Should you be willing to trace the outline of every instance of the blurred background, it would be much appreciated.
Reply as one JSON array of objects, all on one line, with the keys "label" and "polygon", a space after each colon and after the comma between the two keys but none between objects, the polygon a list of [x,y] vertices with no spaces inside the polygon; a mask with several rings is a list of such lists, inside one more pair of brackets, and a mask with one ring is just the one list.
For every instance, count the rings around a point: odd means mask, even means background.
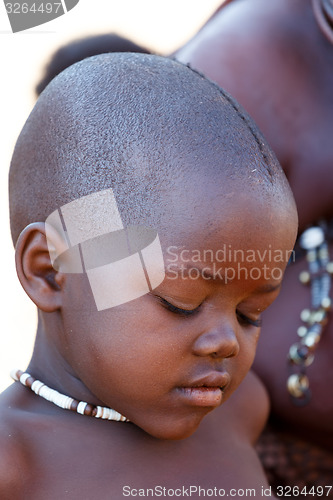
[{"label": "blurred background", "polygon": [[29,30],[12,34],[3,1],[0,5],[0,60],[1,64],[0,101],[0,133],[1,141],[0,156],[1,160],[0,179],[1,273],[1,292],[0,369],[0,392],[12,382],[8,374],[12,368],[25,369],[31,356],[36,326],[36,309],[21,287],[15,272],[14,253],[9,228],[7,185],[8,170],[13,149],[18,135],[35,102],[35,88],[43,74],[43,70],[51,55],[58,47],[76,38],[101,33],[113,32],[126,37],[161,55],[168,55],[189,39],[211,15],[222,2],[221,0],[169,0],[165,3],[161,0],[80,0],[79,4],[65,15],[45,24]]}]

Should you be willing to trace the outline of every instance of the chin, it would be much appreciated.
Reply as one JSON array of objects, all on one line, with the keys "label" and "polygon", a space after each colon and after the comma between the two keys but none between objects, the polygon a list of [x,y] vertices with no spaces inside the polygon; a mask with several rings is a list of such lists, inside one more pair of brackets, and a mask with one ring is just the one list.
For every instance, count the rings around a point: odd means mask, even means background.
[{"label": "chin", "polygon": [[140,428],[153,437],[162,440],[182,440],[187,438],[191,436],[198,428],[204,416],[196,417],[193,414],[192,418],[174,419],[171,421],[169,420],[163,424],[162,422],[156,425],[146,426]]}]

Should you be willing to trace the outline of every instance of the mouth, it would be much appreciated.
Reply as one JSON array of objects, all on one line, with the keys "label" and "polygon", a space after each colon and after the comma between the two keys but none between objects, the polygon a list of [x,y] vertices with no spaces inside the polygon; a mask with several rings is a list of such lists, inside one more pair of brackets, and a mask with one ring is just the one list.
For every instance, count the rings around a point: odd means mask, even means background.
[{"label": "mouth", "polygon": [[230,382],[230,376],[226,373],[215,372],[201,379],[177,388],[178,391],[183,398],[191,405],[205,407],[217,407],[222,403],[224,392],[227,386]]}]

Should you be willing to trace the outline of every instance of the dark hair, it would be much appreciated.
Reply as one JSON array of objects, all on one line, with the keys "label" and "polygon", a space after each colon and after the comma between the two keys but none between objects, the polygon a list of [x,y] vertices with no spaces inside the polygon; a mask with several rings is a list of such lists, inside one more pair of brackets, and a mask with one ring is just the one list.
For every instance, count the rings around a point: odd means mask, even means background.
[{"label": "dark hair", "polygon": [[130,40],[113,33],[86,37],[78,40],[75,40],[61,47],[54,53],[45,70],[45,73],[42,79],[36,86],[36,92],[39,96],[53,78],[68,67],[80,61],[92,56],[105,53],[119,52],[150,53],[150,51],[143,47],[138,45]]}]

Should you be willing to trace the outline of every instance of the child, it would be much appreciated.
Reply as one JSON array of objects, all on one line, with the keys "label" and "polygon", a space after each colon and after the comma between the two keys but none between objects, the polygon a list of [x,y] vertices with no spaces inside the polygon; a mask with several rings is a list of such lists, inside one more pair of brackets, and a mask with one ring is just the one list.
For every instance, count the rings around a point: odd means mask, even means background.
[{"label": "child", "polygon": [[[189,62],[232,93],[254,118],[267,138],[286,173],[295,197],[299,215],[301,233],[310,225],[323,226],[330,259],[333,255],[332,240],[332,175],[333,153],[332,131],[333,125],[333,59],[331,3],[319,0],[253,0],[249,2],[234,0],[204,27],[176,56],[184,62]],[[332,361],[333,320],[330,314],[326,325],[315,325],[300,318],[302,311],[308,308],[317,309],[312,302],[310,289],[299,281],[300,272],[309,270],[304,249],[294,264],[288,267],[284,285],[278,300],[264,317],[264,328],[255,363],[255,369],[265,383],[271,398],[275,437],[271,436],[262,446],[263,457],[276,485],[282,485],[319,488],[332,484],[333,458],[333,402],[332,391],[328,389],[328,381],[333,378]],[[290,354],[295,359],[295,344],[311,346],[303,363],[290,362]],[[301,387],[290,383],[299,371],[306,372]],[[312,336],[312,328],[322,329],[322,338]],[[309,331],[308,339],[297,335],[300,325],[299,335]]]},{"label": "child", "polygon": [[[252,121],[226,93],[199,74],[177,62],[155,56],[136,54],[107,54],[87,59],[63,71],[43,92],[22,131],[15,148],[10,171],[10,215],[19,278],[28,295],[38,307],[39,321],[34,353],[25,375],[16,370],[13,377],[19,380],[1,395],[0,474],[0,495],[1,499],[120,498],[127,496],[159,496],[159,487],[166,496],[244,496],[247,488],[259,496],[269,496],[266,481],[253,447],[268,412],[266,393],[250,371],[260,328],[260,314],[278,296],[282,275],[295,240],[297,219],[294,202],[283,172]],[[160,250],[165,261],[161,280]]]}]

